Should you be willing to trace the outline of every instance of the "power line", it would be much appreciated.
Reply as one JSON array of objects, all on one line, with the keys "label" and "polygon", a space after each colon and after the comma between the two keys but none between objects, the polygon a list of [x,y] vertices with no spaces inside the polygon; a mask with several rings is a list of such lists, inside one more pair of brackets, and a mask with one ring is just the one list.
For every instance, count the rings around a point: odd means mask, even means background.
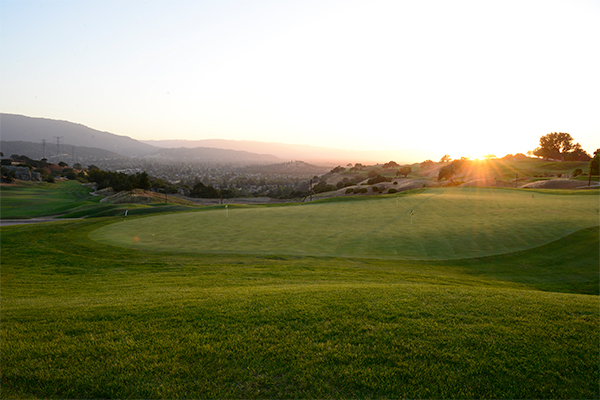
[{"label": "power line", "polygon": [[55,140],[56,138],[57,146],[57,157],[61,156],[60,155],[60,139],[64,137],[60,136],[54,136]]}]

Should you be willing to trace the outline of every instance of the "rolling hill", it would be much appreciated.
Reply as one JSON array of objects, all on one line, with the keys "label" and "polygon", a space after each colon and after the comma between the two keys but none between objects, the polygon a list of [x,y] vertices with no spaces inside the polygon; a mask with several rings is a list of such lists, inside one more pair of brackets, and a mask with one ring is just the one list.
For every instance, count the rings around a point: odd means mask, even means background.
[{"label": "rolling hill", "polygon": [[3,141],[21,141],[39,143],[45,140],[50,151],[55,151],[52,145],[56,144],[56,137],[60,137],[60,142],[65,145],[91,147],[110,151],[122,156],[133,157],[141,157],[157,152],[157,148],[148,144],[140,142],[129,137],[96,130],[80,124],[64,121],[41,118],[35,118],[19,115],[1,113],[0,118],[0,130]]}]

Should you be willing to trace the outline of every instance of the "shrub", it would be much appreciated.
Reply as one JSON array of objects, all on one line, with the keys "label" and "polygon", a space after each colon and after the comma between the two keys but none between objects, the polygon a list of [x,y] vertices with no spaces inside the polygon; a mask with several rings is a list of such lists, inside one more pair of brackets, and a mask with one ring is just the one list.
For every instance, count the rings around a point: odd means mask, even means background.
[{"label": "shrub", "polygon": [[373,177],[367,181],[367,184],[371,185],[379,183],[388,181],[388,179],[380,175],[375,175],[377,176]]},{"label": "shrub", "polygon": [[398,191],[396,189],[392,188],[390,188],[387,193],[390,194],[397,193]]},{"label": "shrub", "polygon": [[361,188],[360,191],[361,195],[362,194],[368,193],[366,192],[368,191],[367,188]]},{"label": "shrub", "polygon": [[349,188],[344,192],[347,194],[351,194],[355,192],[355,190],[351,188]]},{"label": "shrub", "polygon": [[377,186],[373,186],[372,189],[372,191],[376,193],[379,192],[379,188]]},{"label": "shrub", "polygon": [[572,174],[573,177],[576,177],[583,174],[583,170],[579,168],[578,168],[574,170]]}]

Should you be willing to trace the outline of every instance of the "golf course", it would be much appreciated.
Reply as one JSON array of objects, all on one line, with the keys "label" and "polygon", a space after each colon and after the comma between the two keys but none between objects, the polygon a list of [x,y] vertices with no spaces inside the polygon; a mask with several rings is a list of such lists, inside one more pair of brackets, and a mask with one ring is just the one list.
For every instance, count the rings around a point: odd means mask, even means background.
[{"label": "golf course", "polygon": [[600,397],[599,384],[599,190],[561,190],[453,187],[426,188],[386,195],[348,197],[278,205],[150,206],[101,203],[73,182],[62,182],[49,191],[57,195],[54,207],[40,201],[24,210],[14,198],[33,188],[2,190],[2,214],[18,218],[54,214],[56,210],[81,219],[1,227],[1,398],[503,398],[594,399]]}]

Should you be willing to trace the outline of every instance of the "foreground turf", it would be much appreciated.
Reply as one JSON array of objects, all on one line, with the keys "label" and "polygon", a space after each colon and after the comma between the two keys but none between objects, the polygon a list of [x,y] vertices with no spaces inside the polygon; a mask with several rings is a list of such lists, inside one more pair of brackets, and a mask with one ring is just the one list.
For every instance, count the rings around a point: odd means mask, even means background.
[{"label": "foreground turf", "polygon": [[401,259],[457,259],[507,253],[531,248],[545,244],[583,228],[597,225],[599,216],[598,191],[584,192],[535,191],[502,189],[441,188],[424,190],[421,193],[346,201],[337,201],[279,207],[218,208],[203,212],[164,215],[134,220],[127,220],[101,228],[90,235],[93,239],[103,243],[145,250],[216,253],[274,254]]},{"label": "foreground turf", "polygon": [[[17,226],[0,228],[2,243],[1,340],[3,384],[1,397],[44,398],[519,398],[598,398],[598,226],[579,231],[542,247],[500,256],[466,260],[438,261],[408,261],[344,258],[146,252],[100,244],[89,239],[89,234],[113,219],[51,223],[43,226]],[[581,295],[595,286],[595,295]]]}]

